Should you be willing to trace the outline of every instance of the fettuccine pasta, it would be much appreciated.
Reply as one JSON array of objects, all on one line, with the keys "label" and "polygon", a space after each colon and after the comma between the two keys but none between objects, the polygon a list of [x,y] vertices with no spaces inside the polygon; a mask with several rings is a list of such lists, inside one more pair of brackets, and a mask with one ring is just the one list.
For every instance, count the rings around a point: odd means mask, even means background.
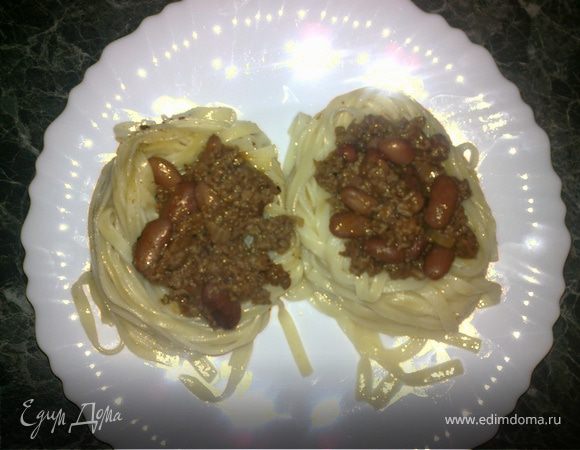
[{"label": "fettuccine pasta", "polygon": [[[181,355],[192,362],[193,367],[205,367],[195,381],[186,375],[182,381],[202,399],[216,401],[231,393],[242,376],[250,356],[253,340],[268,322],[272,303],[284,308],[279,299],[285,289],[269,286],[271,304],[243,303],[240,323],[232,330],[211,327],[202,317],[185,317],[171,304],[163,304],[161,300],[167,293],[167,288],[149,281],[134,266],[133,248],[146,224],[157,217],[155,192],[156,188],[148,158],[153,156],[162,158],[181,170],[197,158],[210,136],[217,135],[225,145],[237,148],[254,167],[269,177],[283,191],[264,210],[265,217],[273,217],[284,213],[285,182],[277,157],[276,149],[255,123],[238,120],[233,109],[199,107],[159,123],[123,124],[115,129],[119,146],[116,157],[105,166],[96,186],[89,210],[89,230],[91,261],[90,271],[82,275],[72,289],[82,323],[94,347],[105,354],[115,353],[125,345],[137,356],[160,363],[166,362],[169,355]],[[206,385],[213,380],[206,355],[223,355],[233,351],[230,363],[234,369],[224,393],[213,395]],[[119,333],[121,343],[114,349],[104,348],[100,343],[88,300],[94,301],[100,312],[103,323],[113,325]],[[271,259],[288,271],[293,285],[302,277],[302,269],[297,238],[285,254],[272,254]],[[303,359],[301,367],[309,370],[308,362]]]},{"label": "fettuccine pasta", "polygon": [[[304,275],[314,291],[313,302],[320,309],[336,319],[362,356],[359,372],[359,395],[369,400],[375,387],[369,384],[369,358],[378,362],[390,373],[392,388],[397,380],[413,385],[446,379],[463,371],[458,360],[443,363],[454,367],[435,366],[416,376],[404,373],[400,368],[400,363],[415,356],[431,338],[477,352],[479,348],[479,339],[458,333],[459,324],[480,304],[493,304],[499,301],[501,290],[499,285],[487,279],[488,266],[497,258],[495,222],[479,184],[476,172],[477,150],[472,144],[463,144],[451,148],[448,158],[443,164],[447,174],[469,183],[472,195],[462,203],[469,225],[478,239],[479,247],[476,257],[469,259],[456,258],[447,274],[436,280],[425,277],[392,278],[387,272],[354,274],[349,269],[351,262],[344,254],[345,242],[330,231],[329,224],[333,211],[331,196],[315,179],[317,164],[337,148],[335,133],[337,127],[347,128],[352,122],[360,122],[366,115],[379,115],[392,122],[423,116],[427,136],[438,134],[448,136],[441,124],[424,108],[406,96],[369,89],[360,89],[335,98],[324,110],[312,117],[300,112],[290,127],[290,145],[284,168],[288,181],[287,210],[303,219],[304,225],[298,230],[303,248]],[[379,338],[380,334],[409,337],[404,355],[383,347]],[[469,161],[463,155],[467,148],[471,153]]]}]

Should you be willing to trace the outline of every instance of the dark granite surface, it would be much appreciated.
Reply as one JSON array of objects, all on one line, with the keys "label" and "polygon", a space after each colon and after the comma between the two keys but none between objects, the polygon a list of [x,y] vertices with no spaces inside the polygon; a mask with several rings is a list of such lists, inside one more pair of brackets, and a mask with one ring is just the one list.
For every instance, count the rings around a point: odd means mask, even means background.
[{"label": "dark granite surface", "polygon": [[[64,427],[56,427],[54,434],[42,432],[33,441],[18,422],[23,400],[34,398],[38,407],[53,410],[61,408],[70,417],[78,416],[78,408],[64,397],[61,381],[52,374],[47,357],[40,351],[35,340],[34,311],[25,295],[26,278],[22,270],[23,250],[18,236],[29,206],[27,187],[34,175],[34,162],[43,147],[43,131],[64,110],[69,90],[79,83],[86,69],[96,61],[106,45],[136,28],[143,18],[160,11],[169,2],[161,0],[80,0],[72,2],[61,0],[4,0],[0,5],[0,222],[2,230],[0,234],[0,393],[0,446],[4,448],[98,448],[107,446],[94,438],[87,427],[78,427],[69,435]],[[524,100],[534,109],[538,124],[546,130],[551,140],[553,165],[563,182],[563,198],[568,209],[566,221],[574,240],[565,268],[566,290],[561,302],[562,313],[554,328],[555,341],[552,350],[534,371],[529,390],[518,402],[515,411],[519,416],[540,415],[558,415],[563,418],[561,426],[502,426],[496,436],[483,446],[493,448],[579,448],[580,440],[575,432],[580,426],[577,413],[580,395],[577,347],[580,343],[578,313],[580,270],[580,136],[580,3],[576,0],[414,0],[422,9],[443,15],[451,25],[464,30],[472,41],[485,47],[491,52],[504,76],[518,85]]]}]

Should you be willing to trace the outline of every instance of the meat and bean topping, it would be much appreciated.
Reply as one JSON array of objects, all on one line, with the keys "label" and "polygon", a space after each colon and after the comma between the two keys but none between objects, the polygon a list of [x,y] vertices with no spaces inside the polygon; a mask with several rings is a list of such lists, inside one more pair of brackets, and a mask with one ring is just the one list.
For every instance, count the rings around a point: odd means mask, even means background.
[{"label": "meat and bean topping", "polygon": [[241,302],[249,300],[256,304],[269,304],[270,296],[264,285],[280,286],[285,289],[290,286],[290,276],[282,267],[271,260],[269,252],[285,253],[290,247],[295,223],[289,216],[264,217],[264,209],[281,191],[268,176],[253,167],[237,149],[224,145],[216,135],[210,137],[198,159],[181,173],[171,162],[159,157],[150,157],[149,161],[157,188],[158,218],[146,224],[134,247],[134,266],[150,281],[170,288],[170,293],[161,301],[176,304],[184,316],[204,316],[212,326],[232,330],[241,318]]},{"label": "meat and bean topping", "polygon": [[364,273],[372,275],[385,271],[393,278],[405,278],[409,277],[439,279],[449,271],[455,257],[474,258],[479,250],[478,240],[469,225],[461,202],[472,195],[467,180],[460,180],[447,174],[442,164],[448,157],[451,143],[441,134],[426,136],[424,116],[394,123],[379,115],[366,115],[362,121],[347,126],[335,128],[336,148],[326,159],[316,162],[315,177],[320,186],[330,193],[334,209],[329,225],[332,234],[347,241],[342,255],[350,258],[350,271],[357,275]]}]

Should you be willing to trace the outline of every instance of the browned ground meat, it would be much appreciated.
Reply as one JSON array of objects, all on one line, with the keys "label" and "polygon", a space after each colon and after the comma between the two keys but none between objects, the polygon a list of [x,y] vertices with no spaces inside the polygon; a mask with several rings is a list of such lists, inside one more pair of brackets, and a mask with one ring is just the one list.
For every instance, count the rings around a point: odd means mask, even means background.
[{"label": "browned ground meat", "polygon": [[454,258],[475,258],[479,249],[477,238],[469,227],[461,202],[472,195],[468,182],[447,175],[442,164],[449,156],[450,143],[444,135],[426,136],[424,117],[392,122],[381,116],[367,115],[362,121],[351,124],[348,128],[336,127],[336,148],[326,159],[316,162],[315,177],[320,186],[330,193],[334,211],[329,226],[332,233],[345,240],[345,250],[341,253],[351,259],[350,272],[359,275],[365,272],[372,276],[386,270],[393,278],[424,277],[438,279],[448,271]]},{"label": "browned ground meat", "polygon": [[251,301],[256,304],[269,304],[270,297],[265,285],[274,285],[289,288],[290,276],[282,267],[271,260],[268,252],[285,253],[290,247],[295,223],[288,215],[264,218],[264,208],[280,193],[280,188],[263,173],[253,167],[237,149],[223,145],[216,136],[212,136],[197,161],[188,166],[182,174],[169,162],[160,158],[150,158],[157,185],[157,205],[160,217],[146,226],[134,249],[134,262],[137,269],[153,282],[169,287],[172,291],[163,299],[164,303],[176,302],[182,314],[189,316],[203,315],[213,327],[232,328],[239,322],[241,311],[240,302]]}]

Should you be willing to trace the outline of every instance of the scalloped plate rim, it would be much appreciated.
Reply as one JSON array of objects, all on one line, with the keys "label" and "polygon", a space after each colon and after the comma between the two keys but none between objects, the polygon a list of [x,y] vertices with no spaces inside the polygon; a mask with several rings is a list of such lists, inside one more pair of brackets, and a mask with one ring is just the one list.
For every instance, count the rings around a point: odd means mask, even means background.
[{"label": "scalloped plate rim", "polygon": [[[42,286],[42,279],[39,280],[33,268],[35,258],[39,258],[36,240],[30,230],[38,205],[42,200],[42,188],[51,184],[51,180],[43,170],[47,159],[55,151],[52,134],[63,124],[67,114],[74,106],[75,99],[82,90],[87,79],[101,69],[118,49],[120,44],[130,44],[138,39],[139,34],[143,33],[160,18],[168,15],[171,10],[180,8],[188,2],[177,2],[165,6],[159,13],[145,18],[133,32],[108,44],[97,61],[87,69],[80,83],[71,90],[65,108],[46,130],[43,150],[36,160],[36,174],[29,188],[30,208],[22,228],[21,237],[25,249],[24,270],[28,278],[27,295],[36,313],[36,328],[38,345],[48,356],[54,373],[62,380],[65,393],[68,398],[74,399],[76,395],[70,388],[66,378],[66,367],[55,366],[52,355],[56,350],[48,346],[46,334],[49,327],[43,324],[48,318],[46,309],[50,306],[35,299],[34,290]],[[554,271],[560,274],[552,290],[558,297],[553,299],[553,313],[547,316],[545,322],[551,326],[546,335],[548,339],[545,346],[536,349],[533,357],[527,358],[529,365],[523,380],[524,389],[508,401],[511,406],[503,412],[506,414],[512,411],[521,395],[525,393],[529,385],[533,370],[550,349],[553,343],[552,327],[559,316],[559,300],[565,289],[563,274],[564,263],[569,250],[571,239],[565,224],[566,207],[561,198],[561,190],[562,182],[550,164],[547,176],[553,184],[553,192],[558,198],[559,216],[553,218],[551,225],[561,233],[562,244],[555,253],[561,262]],[[494,76],[504,85],[509,87],[518,98],[519,102],[526,107],[528,115],[526,119],[534,129],[540,130],[546,142],[545,152],[550,152],[549,138],[546,132],[537,125],[532,108],[523,101],[521,94],[515,83],[503,77],[492,57],[486,49],[472,42],[462,30],[452,27],[438,14],[426,13],[411,3],[416,15],[421,13],[433,21],[437,20],[464,39],[464,45],[479,51],[483,50],[495,68]],[[496,426],[489,435],[493,436],[497,430]]]}]

